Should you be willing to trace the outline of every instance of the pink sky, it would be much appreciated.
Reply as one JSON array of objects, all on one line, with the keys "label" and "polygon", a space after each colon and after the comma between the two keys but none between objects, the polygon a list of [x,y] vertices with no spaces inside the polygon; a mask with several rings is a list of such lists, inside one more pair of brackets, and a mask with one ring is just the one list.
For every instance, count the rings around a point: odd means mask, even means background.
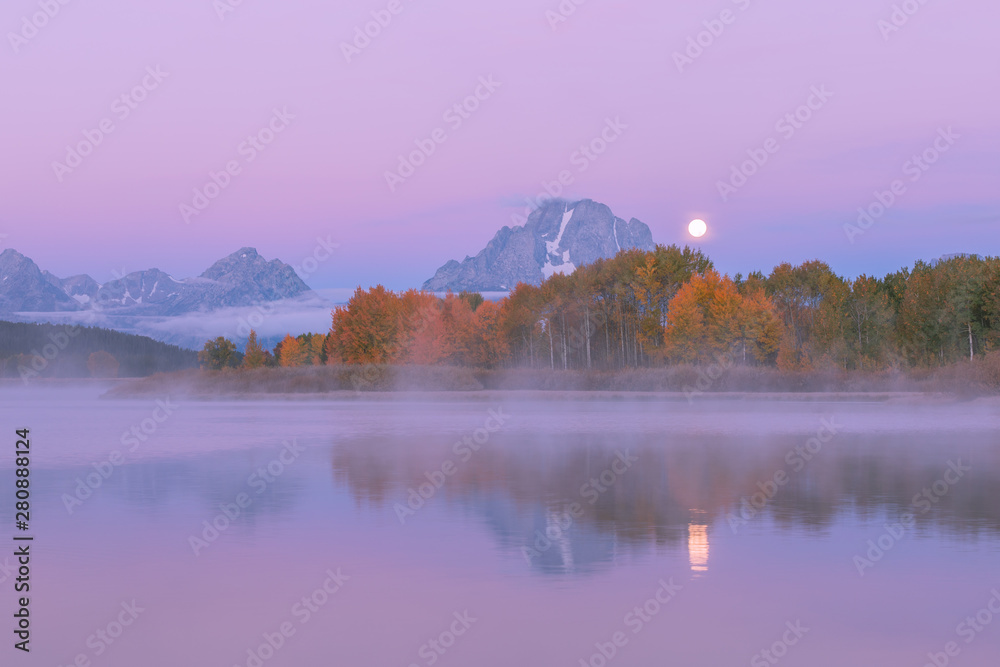
[{"label": "pink sky", "polygon": [[[246,245],[295,265],[313,252],[318,235],[341,244],[338,254],[306,279],[318,289],[383,282],[395,288],[418,286],[448,259],[474,254],[564,168],[574,177],[564,196],[604,201],[621,217],[637,217],[649,225],[657,243],[686,242],[686,221],[704,216],[712,231],[701,244],[724,272],[770,269],[777,262],[823,258],[841,273],[884,272],[951,251],[1000,255],[1000,86],[1000,52],[995,35],[1000,5],[990,1],[927,2],[885,39],[877,23],[892,18],[893,1],[847,0],[831,5],[782,0],[626,3],[589,0],[553,29],[545,12],[558,10],[560,0],[511,0],[501,3],[400,0],[391,22],[348,64],[340,46],[390,0],[344,2],[245,0],[221,20],[211,0],[175,2],[74,1],[62,6],[29,40],[13,38],[39,9],[38,0],[11,0],[0,10],[3,154],[0,191],[0,240],[60,275],[87,272],[103,283],[117,271],[158,267],[180,277],[199,273],[216,259]],[[898,178],[908,187],[887,215],[851,244],[842,228]],[[439,127],[448,137],[413,175],[391,193],[383,174]],[[725,203],[716,184],[772,136],[780,149]],[[178,209],[231,160],[241,169],[219,196],[187,225]],[[52,164],[107,118],[115,129],[60,183]],[[902,168],[909,157],[932,146],[940,128],[951,128],[960,138],[914,183]],[[599,135],[609,117],[628,126],[582,174],[571,158],[576,150]],[[682,73],[672,57],[726,9],[730,22]],[[295,117],[251,163],[239,149],[242,141],[267,126],[276,107]],[[812,86],[824,86],[834,94],[788,139],[774,125],[807,101]],[[501,84],[457,129],[443,119],[444,111],[473,93],[481,76]],[[120,99],[157,67],[168,74],[124,119]]]}]

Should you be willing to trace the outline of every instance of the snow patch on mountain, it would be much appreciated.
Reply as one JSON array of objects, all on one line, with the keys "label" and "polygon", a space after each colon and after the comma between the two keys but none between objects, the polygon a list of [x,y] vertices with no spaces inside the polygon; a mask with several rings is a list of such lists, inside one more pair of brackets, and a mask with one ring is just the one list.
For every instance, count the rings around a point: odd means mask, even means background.
[{"label": "snow patch on mountain", "polygon": [[[546,241],[547,254],[546,261],[541,270],[545,280],[557,273],[566,274],[570,274],[577,269],[570,261],[570,251],[566,250],[561,253],[558,252],[566,228],[573,216],[573,210],[567,205],[566,210],[563,214],[559,230],[554,240],[550,241]],[[558,265],[554,264],[552,260],[553,256],[557,257],[559,261]]]}]

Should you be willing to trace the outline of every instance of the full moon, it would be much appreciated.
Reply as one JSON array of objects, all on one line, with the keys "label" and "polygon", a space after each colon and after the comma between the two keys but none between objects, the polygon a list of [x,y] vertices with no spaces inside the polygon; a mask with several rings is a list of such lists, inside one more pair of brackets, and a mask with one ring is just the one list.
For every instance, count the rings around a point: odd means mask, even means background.
[{"label": "full moon", "polygon": [[707,231],[707,225],[702,219],[695,219],[689,223],[688,230],[692,237],[699,238],[705,235]]}]

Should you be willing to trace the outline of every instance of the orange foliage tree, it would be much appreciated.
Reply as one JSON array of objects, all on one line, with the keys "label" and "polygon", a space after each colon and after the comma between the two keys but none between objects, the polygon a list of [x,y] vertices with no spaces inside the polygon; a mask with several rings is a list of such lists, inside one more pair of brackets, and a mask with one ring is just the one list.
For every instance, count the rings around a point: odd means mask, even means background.
[{"label": "orange foliage tree", "polygon": [[404,334],[400,349],[396,357],[402,363],[420,365],[434,365],[444,362],[444,350],[445,326],[442,316],[440,300],[432,294],[410,289],[401,296],[401,312]]},{"label": "orange foliage tree", "polygon": [[393,362],[398,354],[402,329],[400,297],[379,285],[366,291],[359,287],[346,306],[336,308],[332,314],[333,323],[327,349],[329,363],[341,362],[355,364],[383,364]]},{"label": "orange foliage tree", "polygon": [[289,334],[279,343],[276,351],[279,363],[283,367],[296,367],[301,365],[301,358],[299,341]]},{"label": "orange foliage tree", "polygon": [[510,358],[510,350],[504,335],[503,308],[492,301],[485,301],[476,309],[473,323],[472,340],[472,363],[477,366],[489,368],[495,368],[504,364]]}]

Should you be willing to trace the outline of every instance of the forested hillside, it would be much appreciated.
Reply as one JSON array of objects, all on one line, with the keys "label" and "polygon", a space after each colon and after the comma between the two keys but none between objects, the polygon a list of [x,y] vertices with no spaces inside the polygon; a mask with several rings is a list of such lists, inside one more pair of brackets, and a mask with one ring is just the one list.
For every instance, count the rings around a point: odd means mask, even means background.
[{"label": "forested hillside", "polygon": [[0,377],[26,378],[45,377],[75,378],[80,377],[140,377],[159,372],[180,370],[197,366],[197,353],[143,337],[100,328],[65,325],[22,323],[0,321]]}]

